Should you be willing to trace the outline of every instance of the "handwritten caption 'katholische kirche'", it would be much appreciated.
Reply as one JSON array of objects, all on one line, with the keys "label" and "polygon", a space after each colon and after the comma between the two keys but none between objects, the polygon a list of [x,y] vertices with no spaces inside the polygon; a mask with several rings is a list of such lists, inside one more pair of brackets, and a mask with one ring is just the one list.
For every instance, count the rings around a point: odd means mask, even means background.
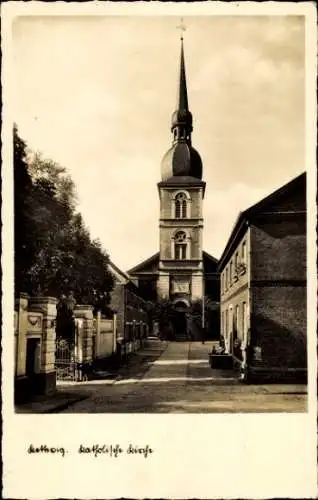
[{"label": "handwritten caption 'katholische kirche'", "polygon": [[[107,456],[116,458],[125,455],[135,456],[137,455],[142,456],[147,459],[154,451],[148,444],[143,446],[129,444],[128,446],[122,446],[118,444],[114,445],[96,444],[88,446],[82,444],[77,448],[76,453],[88,456],[88,455],[96,457],[101,456]],[[64,447],[51,447],[45,444],[43,444],[36,446],[31,443],[27,450],[28,454],[58,455],[64,457],[69,453],[69,450]]]}]

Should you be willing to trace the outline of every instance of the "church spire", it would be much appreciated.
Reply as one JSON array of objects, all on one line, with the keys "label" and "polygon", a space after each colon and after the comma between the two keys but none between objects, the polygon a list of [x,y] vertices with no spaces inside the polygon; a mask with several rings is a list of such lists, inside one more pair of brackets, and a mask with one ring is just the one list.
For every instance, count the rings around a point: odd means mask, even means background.
[{"label": "church spire", "polygon": [[[192,115],[189,110],[186,77],[184,51],[183,36],[181,36],[180,72],[179,75],[178,87],[177,108],[172,115],[171,130],[173,134],[173,141],[172,145],[163,158],[161,164],[161,175],[163,181],[168,181],[173,178],[177,178],[186,180],[190,178],[202,181],[202,161],[198,152],[193,148],[191,143],[192,121]],[[183,23],[179,28],[183,31],[185,30]]]},{"label": "church spire", "polygon": [[184,53],[183,42],[183,38],[181,35],[181,46],[180,67],[180,77],[179,81],[178,98],[178,108],[179,110],[188,111],[188,99],[187,92],[186,75],[185,70]]},{"label": "church spire", "polygon": [[[178,92],[177,107],[176,111],[172,114],[172,122],[171,131],[173,132],[173,136],[174,142],[185,141],[189,144],[191,144],[192,120],[192,115],[189,110],[188,103],[188,99],[186,77],[184,54],[183,36],[181,34],[181,45],[180,64],[180,68]],[[182,23],[178,28],[184,31],[186,29]]]}]

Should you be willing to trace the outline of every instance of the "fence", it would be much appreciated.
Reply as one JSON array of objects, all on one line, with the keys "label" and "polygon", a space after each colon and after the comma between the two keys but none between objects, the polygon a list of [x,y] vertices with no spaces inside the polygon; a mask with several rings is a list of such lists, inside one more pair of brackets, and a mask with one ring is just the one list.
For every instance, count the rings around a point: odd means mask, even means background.
[{"label": "fence", "polygon": [[29,298],[26,294],[22,294],[16,301],[14,314],[15,392],[16,401],[28,399],[30,394],[54,392],[56,388],[56,380],[82,380],[87,377],[92,369],[94,362],[102,362],[117,352],[120,360],[122,349],[117,349],[119,341],[123,340],[125,353],[131,352],[141,347],[142,339],[147,336],[147,324],[143,321],[126,322],[126,339],[120,336],[117,331],[117,319],[116,315],[111,319],[103,319],[99,312],[94,319],[92,306],[78,305],[74,308],[73,328],[60,330],[57,326],[57,299],[52,297],[43,297]]},{"label": "fence", "polygon": [[116,316],[112,319],[102,319],[99,312],[94,319],[92,307],[79,305],[74,310],[75,323],[74,338],[68,339],[57,339],[56,350],[56,359],[55,363],[58,380],[68,380],[81,381],[91,376],[96,363],[110,357],[116,349]]}]

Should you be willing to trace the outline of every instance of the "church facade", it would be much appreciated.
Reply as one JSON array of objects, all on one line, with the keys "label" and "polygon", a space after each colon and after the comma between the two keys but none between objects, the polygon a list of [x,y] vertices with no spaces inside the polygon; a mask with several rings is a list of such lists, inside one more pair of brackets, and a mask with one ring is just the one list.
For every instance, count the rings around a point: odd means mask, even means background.
[{"label": "church facade", "polygon": [[217,271],[218,262],[214,257],[203,251],[203,229],[204,225],[203,206],[206,184],[202,178],[203,171],[201,157],[192,145],[193,118],[189,109],[184,56],[183,40],[181,37],[181,50],[177,108],[172,115],[171,127],[172,139],[172,145],[163,157],[161,164],[161,180],[157,184],[160,203],[159,226],[159,252],[127,272],[134,279],[142,294],[150,300],[163,299],[170,299],[178,310],[186,310],[193,302],[202,301],[205,296],[217,304],[219,303],[219,275]]}]

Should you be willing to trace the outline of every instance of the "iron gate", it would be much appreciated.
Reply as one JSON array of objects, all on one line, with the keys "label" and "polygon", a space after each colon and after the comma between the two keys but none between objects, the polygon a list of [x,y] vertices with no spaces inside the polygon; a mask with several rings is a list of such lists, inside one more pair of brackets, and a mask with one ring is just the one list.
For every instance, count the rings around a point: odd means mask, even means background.
[{"label": "iron gate", "polygon": [[81,379],[81,371],[78,358],[77,359],[75,344],[69,340],[62,337],[56,338],[56,344],[55,365],[57,380],[65,380],[76,381]]}]

